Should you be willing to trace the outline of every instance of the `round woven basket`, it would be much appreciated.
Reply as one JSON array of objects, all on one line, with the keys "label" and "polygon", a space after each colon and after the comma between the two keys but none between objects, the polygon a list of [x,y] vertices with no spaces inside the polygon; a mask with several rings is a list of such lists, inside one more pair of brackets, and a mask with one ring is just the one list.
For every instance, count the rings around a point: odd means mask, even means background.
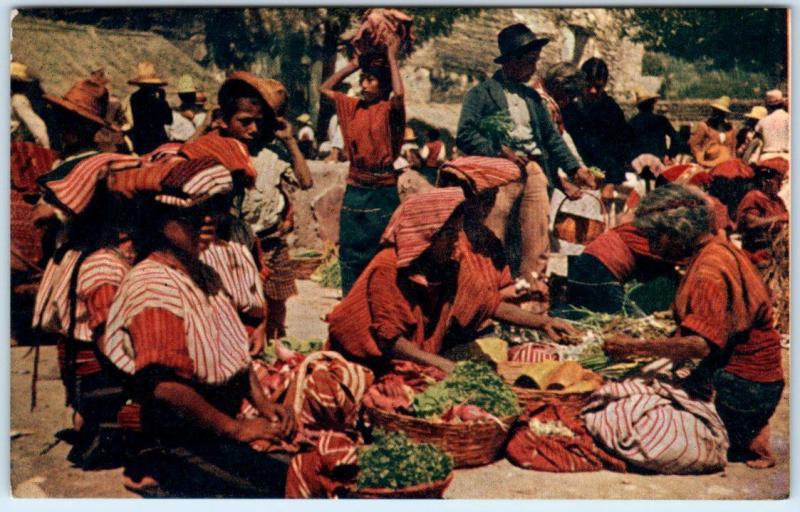
[{"label": "round woven basket", "polygon": [[544,390],[518,387],[513,385],[522,373],[527,363],[507,362],[497,365],[497,372],[511,387],[520,400],[520,404],[525,407],[531,404],[538,404],[544,402],[557,402],[581,407],[585,404],[592,391],[580,392],[566,392],[558,390]]},{"label": "round woven basket", "polygon": [[398,489],[380,488],[376,488],[358,489],[348,493],[347,498],[371,499],[439,499],[443,497],[445,491],[450,484],[453,478],[452,471],[446,478],[436,481]]},{"label": "round woven basket", "polygon": [[495,422],[456,423],[435,423],[419,418],[389,412],[367,407],[366,411],[373,425],[388,431],[399,431],[404,433],[410,438],[418,442],[431,443],[443,449],[453,457],[456,468],[486,465],[498,459],[508,438],[511,425],[516,421],[516,416],[501,418],[502,425]]},{"label": "round woven basket", "polygon": [[310,278],[314,271],[321,265],[324,260],[323,255],[318,257],[302,258],[291,258],[291,261],[294,273],[296,279],[306,280]]}]

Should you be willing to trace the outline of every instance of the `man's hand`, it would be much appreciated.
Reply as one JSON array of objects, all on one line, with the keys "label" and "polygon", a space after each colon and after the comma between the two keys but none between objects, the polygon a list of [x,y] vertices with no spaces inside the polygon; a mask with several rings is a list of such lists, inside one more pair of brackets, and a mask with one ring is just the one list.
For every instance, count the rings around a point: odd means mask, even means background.
[{"label": "man's hand", "polygon": [[579,199],[582,195],[582,191],[580,187],[573,183],[568,180],[564,179],[562,182],[562,189],[566,196],[571,200],[575,200]]},{"label": "man's hand", "polygon": [[284,142],[287,142],[293,139],[294,135],[294,131],[292,125],[283,117],[278,117],[276,120],[276,129],[275,134],[278,138]]},{"label": "man's hand", "polygon": [[563,336],[578,336],[579,333],[576,328],[564,320],[562,319],[550,317],[549,315],[542,315],[543,319],[540,327],[553,341],[560,341]]},{"label": "man's hand", "polygon": [[638,340],[624,335],[618,335],[607,339],[604,341],[603,348],[604,352],[610,357],[616,359],[625,359],[633,355],[636,355],[636,346]]},{"label": "man's hand", "polygon": [[597,181],[595,176],[587,167],[582,167],[577,170],[573,180],[574,184],[580,187],[588,188],[593,190],[597,188]]},{"label": "man's hand", "polygon": [[522,169],[524,169],[527,163],[526,159],[520,156],[513,150],[509,146],[505,145],[501,145],[501,152],[502,156],[513,162],[518,165]]}]

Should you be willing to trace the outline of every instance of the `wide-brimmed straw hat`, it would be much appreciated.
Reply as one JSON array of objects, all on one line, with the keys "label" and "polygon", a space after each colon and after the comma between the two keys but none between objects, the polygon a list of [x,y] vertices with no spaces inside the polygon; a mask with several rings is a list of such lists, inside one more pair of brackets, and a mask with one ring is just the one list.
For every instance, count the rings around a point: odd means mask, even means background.
[{"label": "wide-brimmed straw hat", "polygon": [[778,89],[768,91],[765,95],[765,104],[768,106],[774,106],[783,105],[785,101],[782,91]]},{"label": "wide-brimmed straw hat", "polygon": [[653,100],[660,99],[660,95],[656,93],[651,93],[646,91],[642,89],[635,90],[635,101],[636,105],[642,104],[642,103]]},{"label": "wide-brimmed straw hat", "polygon": [[284,85],[279,81],[272,79],[261,78],[251,73],[243,71],[238,71],[230,74],[221,87],[218,95],[219,103],[222,104],[225,96],[230,93],[232,87],[238,85],[244,84],[255,90],[255,91],[263,100],[276,116],[280,117],[285,115],[288,101],[288,93]]},{"label": "wide-brimmed straw hat", "polygon": [[730,114],[731,112],[730,107],[731,101],[730,97],[726,96],[722,96],[710,103],[711,107],[720,111]]},{"label": "wide-brimmed straw hat", "polygon": [[129,80],[128,83],[132,85],[151,85],[164,86],[168,84],[165,80],[159,78],[156,72],[154,64],[149,62],[142,62],[137,64],[135,77]]},{"label": "wide-brimmed straw hat", "polygon": [[104,86],[93,79],[88,79],[77,82],[62,98],[46,94],[43,96],[45,100],[61,108],[74,113],[103,127],[109,128],[115,131],[119,131],[119,127],[106,121],[105,117],[108,105],[108,91]]},{"label": "wide-brimmed straw hat", "polygon": [[498,35],[498,45],[501,55],[494,59],[495,63],[501,64],[516,56],[521,55],[529,51],[542,48],[550,42],[550,38],[539,38],[524,24],[519,23],[509,26],[500,31]]},{"label": "wide-brimmed straw hat", "polygon": [[760,120],[764,118],[769,114],[765,107],[761,106],[754,106],[748,113],[744,114],[745,118]]},{"label": "wide-brimmed straw hat", "polygon": [[416,142],[416,135],[414,131],[411,127],[406,127],[404,131],[404,135],[403,142]]},{"label": "wide-brimmed straw hat", "polygon": [[307,113],[303,113],[296,118],[297,121],[301,123],[309,123],[311,119],[311,116]]},{"label": "wide-brimmed straw hat", "polygon": [[192,76],[188,74],[183,74],[179,79],[176,85],[176,89],[178,94],[192,93],[196,93],[197,91],[194,81]]},{"label": "wide-brimmed straw hat", "polygon": [[26,65],[19,62],[11,62],[10,71],[11,79],[19,81],[28,82],[33,81],[33,78],[29,75],[28,68]]}]

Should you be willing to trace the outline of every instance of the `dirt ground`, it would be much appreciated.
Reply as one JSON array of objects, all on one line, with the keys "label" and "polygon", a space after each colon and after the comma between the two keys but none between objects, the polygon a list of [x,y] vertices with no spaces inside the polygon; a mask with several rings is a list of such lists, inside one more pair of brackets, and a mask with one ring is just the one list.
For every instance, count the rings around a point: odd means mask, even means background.
[{"label": "dirt ground", "polygon": [[[789,386],[772,420],[773,444],[778,463],[774,468],[758,471],[750,469],[743,464],[730,464],[723,473],[699,476],[678,476],[623,474],[604,471],[591,473],[559,474],[529,471],[514,467],[506,459],[484,467],[456,471],[454,479],[444,497],[454,499],[583,499],[781,499],[789,495]],[[27,347],[12,347],[11,352],[11,484],[15,497],[56,497],[71,498],[106,497],[110,498],[139,497],[126,491],[121,484],[121,469],[87,472],[72,467],[65,459],[70,447],[61,442],[53,447],[55,433],[70,426],[70,414],[64,404],[63,388],[58,376],[55,347],[44,347],[41,352],[40,377],[38,388],[38,406],[34,412],[30,412],[30,388],[32,357]],[[321,288],[309,281],[298,281],[300,295],[289,301],[289,334],[300,338],[325,337],[326,327],[320,318],[337,302],[337,292]],[[788,352],[784,352],[785,366],[788,370]]]}]

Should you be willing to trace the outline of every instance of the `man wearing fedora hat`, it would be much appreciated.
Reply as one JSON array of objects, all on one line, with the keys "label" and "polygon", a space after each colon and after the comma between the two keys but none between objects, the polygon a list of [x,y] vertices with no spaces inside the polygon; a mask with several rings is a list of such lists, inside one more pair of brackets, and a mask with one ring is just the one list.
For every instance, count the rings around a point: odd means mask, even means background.
[{"label": "man wearing fedora hat", "polygon": [[[636,104],[639,112],[629,120],[629,125],[634,135],[632,150],[630,156],[632,160],[643,154],[653,154],[663,161],[667,156],[671,157],[675,154],[672,148],[677,138],[677,132],[667,118],[654,112],[656,103],[661,96],[638,89],[636,93]],[[669,150],[666,144],[666,138],[669,138],[670,144]]]},{"label": "man wearing fedora hat", "polygon": [[139,86],[138,90],[133,93],[130,98],[130,108],[133,120],[133,125],[130,131],[131,138],[136,152],[141,155],[149,152],[169,140],[164,126],[172,124],[172,111],[165,98],[165,92],[163,88],[168,83],[158,77],[154,65],[148,62],[142,62],[137,65],[137,75],[128,81],[129,84]]},{"label": "man wearing fedora hat", "polygon": [[[539,38],[526,26],[520,23],[506,27],[497,35],[500,54],[494,61],[503,67],[490,78],[467,92],[460,116],[456,141],[459,150],[468,155],[501,156],[512,160],[525,170],[526,176],[525,182],[506,185],[499,190],[495,206],[485,223],[504,241],[512,205],[521,197],[520,217],[522,232],[522,254],[520,268],[521,275],[530,280],[544,274],[549,248],[548,218],[549,214],[548,186],[563,187],[556,174],[559,167],[570,176],[588,183],[595,182],[590,172],[582,168],[557,131],[539,94],[527,84],[534,74],[541,50],[550,40],[546,38]],[[502,113],[508,114],[514,127],[508,135],[514,147],[496,144],[481,128],[482,119]]]}]

